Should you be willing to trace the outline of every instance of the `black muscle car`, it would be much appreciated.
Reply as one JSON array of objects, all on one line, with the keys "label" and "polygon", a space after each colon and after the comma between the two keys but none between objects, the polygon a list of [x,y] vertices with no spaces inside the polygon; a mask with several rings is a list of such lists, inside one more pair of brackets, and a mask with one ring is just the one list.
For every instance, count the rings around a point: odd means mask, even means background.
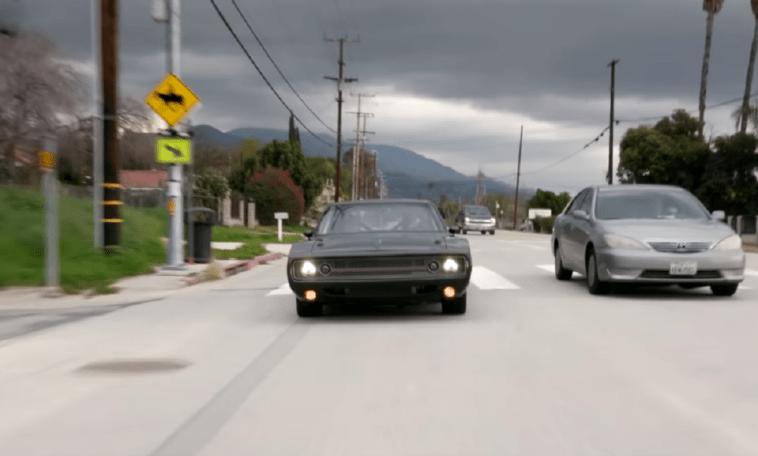
[{"label": "black muscle car", "polygon": [[469,244],[465,238],[453,236],[455,229],[447,227],[437,208],[429,201],[397,199],[393,200],[370,200],[332,203],[324,212],[315,231],[305,232],[308,240],[294,244],[290,251],[287,268],[289,284],[296,296],[297,313],[301,316],[317,316],[322,313],[323,305],[356,302],[375,304],[400,303],[441,302],[443,313],[462,314],[466,309],[466,292],[473,269]]}]

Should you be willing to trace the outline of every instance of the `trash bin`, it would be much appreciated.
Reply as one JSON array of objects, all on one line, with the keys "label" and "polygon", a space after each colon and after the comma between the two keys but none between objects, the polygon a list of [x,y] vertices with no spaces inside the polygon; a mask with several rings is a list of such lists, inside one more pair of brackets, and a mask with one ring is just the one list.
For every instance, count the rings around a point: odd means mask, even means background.
[{"label": "trash bin", "polygon": [[193,217],[193,245],[194,261],[197,263],[209,263],[211,259],[212,228],[216,222],[216,213],[213,209],[201,207],[195,207],[185,211],[185,223],[189,228],[189,214],[192,213]]}]

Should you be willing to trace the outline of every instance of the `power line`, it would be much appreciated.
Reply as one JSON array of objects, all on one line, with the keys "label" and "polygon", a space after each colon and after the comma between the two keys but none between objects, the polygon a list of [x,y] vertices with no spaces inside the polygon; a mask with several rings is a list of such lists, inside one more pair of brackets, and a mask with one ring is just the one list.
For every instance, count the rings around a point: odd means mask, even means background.
[{"label": "power line", "polygon": [[225,17],[216,4],[215,0],[210,0],[217,13],[229,31],[235,39],[245,54],[269,87],[274,93],[278,99],[299,123],[305,129],[315,138],[319,141],[330,147],[334,147],[334,145],[327,142],[322,139],[314,133],[298,118],[284,101],[268,80],[252,58],[247,50],[229,24]]},{"label": "power line", "polygon": [[266,55],[284,80],[297,97],[321,124],[331,131],[335,133],[337,132],[330,127],[312,110],[286,78],[257,35],[254,31],[243,13],[238,6],[236,0],[232,0],[232,2],[241,17],[256,40],[263,50]]},{"label": "power line", "polygon": [[[739,97],[712,105],[706,107],[706,110],[715,108],[734,103],[743,101],[743,97]],[[649,117],[633,119],[622,119],[616,122],[638,122],[650,120],[658,120],[669,115],[666,115]],[[758,96],[758,92],[757,92],[750,95],[750,98],[754,98]],[[692,109],[684,111],[688,113],[691,113],[696,110]]]}]

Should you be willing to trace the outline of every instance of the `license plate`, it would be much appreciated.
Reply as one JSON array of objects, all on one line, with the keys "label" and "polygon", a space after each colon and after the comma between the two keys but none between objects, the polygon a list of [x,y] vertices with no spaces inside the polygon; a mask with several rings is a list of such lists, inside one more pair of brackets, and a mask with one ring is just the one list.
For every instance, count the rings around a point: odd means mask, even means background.
[{"label": "license plate", "polygon": [[693,261],[684,261],[680,262],[672,262],[670,266],[670,275],[696,275],[697,271],[697,263]]}]

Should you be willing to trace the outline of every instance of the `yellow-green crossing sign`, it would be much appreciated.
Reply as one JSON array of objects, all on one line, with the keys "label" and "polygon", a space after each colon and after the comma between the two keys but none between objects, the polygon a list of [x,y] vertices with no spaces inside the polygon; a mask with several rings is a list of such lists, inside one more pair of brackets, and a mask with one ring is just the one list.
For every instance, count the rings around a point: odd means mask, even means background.
[{"label": "yellow-green crossing sign", "polygon": [[159,137],[156,141],[156,161],[160,163],[185,164],[191,163],[191,140],[186,138],[176,137]]}]

